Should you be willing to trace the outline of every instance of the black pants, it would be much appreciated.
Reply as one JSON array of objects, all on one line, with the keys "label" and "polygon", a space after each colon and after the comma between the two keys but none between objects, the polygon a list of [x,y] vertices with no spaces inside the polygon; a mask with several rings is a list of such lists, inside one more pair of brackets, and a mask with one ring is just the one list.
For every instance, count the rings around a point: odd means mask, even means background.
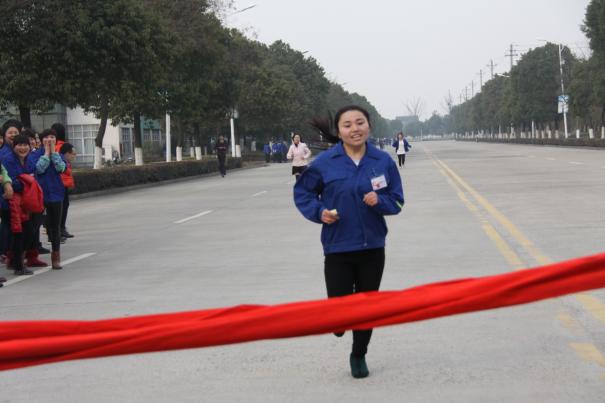
[{"label": "black pants", "polygon": [[271,158],[270,154],[265,154],[265,159],[266,163],[270,163],[270,158]]},{"label": "black pants", "polygon": [[69,193],[68,189],[65,189],[65,194],[62,206],[61,224],[60,228],[62,232],[67,230],[66,229],[66,220],[70,202],[69,199]]},{"label": "black pants", "polygon": [[48,236],[52,246],[52,251],[56,252],[60,251],[60,247],[61,233],[60,228],[61,222],[62,206],[62,202],[46,202],[44,203],[46,210],[46,225]]},{"label": "black pants", "polygon": [[[12,233],[11,239],[11,244],[9,249],[12,253],[12,258],[11,262],[16,270],[24,269],[22,257],[25,250],[33,249],[33,221],[30,219],[22,222],[22,232],[18,233]],[[11,219],[10,210],[4,209],[1,212],[2,222],[6,224],[11,229]]]},{"label": "black pants", "polygon": [[[360,292],[377,291],[379,288],[383,272],[385,260],[385,253],[384,248],[375,249],[351,252],[331,254],[325,256],[325,262],[324,271],[328,297],[338,297]],[[352,353],[356,356],[363,356],[367,353],[367,349],[372,335],[372,329],[368,330],[353,330],[353,342]]]},{"label": "black pants", "polygon": [[31,214],[31,218],[33,227],[33,242],[34,248],[37,248],[41,246],[40,237],[40,230],[45,221],[45,216],[41,213],[34,213],[36,214]]},{"label": "black pants", "polygon": [[404,154],[398,154],[398,161],[399,167],[400,167],[404,166],[405,162],[405,159],[406,155]]},{"label": "black pants", "polygon": [[219,166],[219,170],[221,175],[224,176],[226,175],[226,155],[222,154],[217,154]]}]

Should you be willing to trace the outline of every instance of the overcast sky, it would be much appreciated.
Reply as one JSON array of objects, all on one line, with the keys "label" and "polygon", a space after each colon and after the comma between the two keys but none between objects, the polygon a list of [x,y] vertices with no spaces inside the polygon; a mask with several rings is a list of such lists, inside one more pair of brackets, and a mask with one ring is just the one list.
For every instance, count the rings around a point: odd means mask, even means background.
[{"label": "overcast sky", "polygon": [[307,51],[322,65],[330,79],[341,84],[350,92],[357,92],[367,97],[385,118],[408,114],[403,103],[416,97],[425,100],[424,118],[435,110],[444,114],[443,99],[450,89],[456,102],[466,86],[475,80],[475,89],[479,86],[479,70],[483,69],[485,78],[490,76],[488,64],[492,58],[497,65],[495,72],[507,72],[511,61],[505,56],[512,42],[520,52],[543,45],[538,38],[568,44],[578,55],[589,54],[588,42],[580,28],[589,0],[375,0],[366,2],[350,0],[235,0],[236,10],[256,4],[254,8],[229,16],[226,21],[229,26],[244,30],[248,35],[268,44],[280,38],[299,51]]}]

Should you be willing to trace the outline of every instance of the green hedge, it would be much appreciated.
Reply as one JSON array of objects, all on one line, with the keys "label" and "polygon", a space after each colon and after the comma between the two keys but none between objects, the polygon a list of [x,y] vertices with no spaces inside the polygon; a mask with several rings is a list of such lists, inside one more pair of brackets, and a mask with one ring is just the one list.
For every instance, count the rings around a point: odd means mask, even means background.
[{"label": "green hedge", "polygon": [[[218,171],[218,161],[214,159],[194,160],[175,162],[150,163],[142,166],[125,165],[121,166],[114,166],[96,170],[92,169],[78,169],[73,171],[76,187],[71,194],[79,194],[109,189],[177,179],[185,177],[200,175]],[[241,168],[242,164],[242,159],[227,157],[227,169]],[[248,156],[243,160],[250,161],[257,160],[255,156]]]},{"label": "green hedge", "polygon": [[553,138],[549,139],[535,139],[537,138],[524,139],[520,138],[512,139],[484,138],[459,138],[456,140],[464,141],[498,143],[525,144],[542,145],[568,146],[589,147],[605,147],[605,140],[598,138],[593,139],[587,138],[582,138],[578,139],[574,137],[567,138],[569,139],[561,138],[557,139]]}]

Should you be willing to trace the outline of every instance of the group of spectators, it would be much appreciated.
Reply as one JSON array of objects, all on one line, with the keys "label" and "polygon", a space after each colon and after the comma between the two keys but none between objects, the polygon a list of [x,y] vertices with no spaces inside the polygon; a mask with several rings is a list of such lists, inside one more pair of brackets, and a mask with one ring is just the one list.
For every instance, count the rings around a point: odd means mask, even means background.
[{"label": "group of spectators", "polygon": [[[4,262],[8,270],[13,270],[16,275],[32,275],[31,267],[45,267],[49,265],[40,259],[39,255],[51,253],[51,269],[61,270],[60,244],[74,236],[67,231],[66,222],[69,205],[69,190],[74,187],[71,165],[76,156],[76,151],[72,144],[66,142],[65,127],[58,123],[38,134],[31,129],[23,127],[20,121],[12,119],[5,122],[0,129],[0,162],[2,193],[0,200],[0,260]],[[40,240],[41,227],[44,226],[51,249],[44,248]],[[5,277],[0,277],[0,286],[6,281]]]},{"label": "group of spectators", "polygon": [[263,152],[265,156],[265,160],[268,164],[270,162],[279,163],[283,163],[287,161],[287,155],[289,147],[285,142],[275,141],[271,141],[263,145]]}]

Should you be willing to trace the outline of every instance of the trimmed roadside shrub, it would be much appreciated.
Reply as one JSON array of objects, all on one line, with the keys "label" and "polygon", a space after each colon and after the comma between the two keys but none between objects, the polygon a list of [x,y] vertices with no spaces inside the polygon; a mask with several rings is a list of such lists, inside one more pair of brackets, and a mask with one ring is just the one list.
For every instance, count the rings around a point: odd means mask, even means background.
[{"label": "trimmed roadside shrub", "polygon": [[[115,188],[130,186],[176,179],[210,173],[218,171],[218,162],[215,158],[200,161],[194,160],[175,162],[150,163],[142,166],[125,165],[119,166],[114,166],[98,170],[90,169],[82,169],[74,170],[73,175],[76,183],[76,187],[71,194],[79,194]],[[231,158],[227,157],[227,169],[241,168],[243,161],[239,158]]]}]

